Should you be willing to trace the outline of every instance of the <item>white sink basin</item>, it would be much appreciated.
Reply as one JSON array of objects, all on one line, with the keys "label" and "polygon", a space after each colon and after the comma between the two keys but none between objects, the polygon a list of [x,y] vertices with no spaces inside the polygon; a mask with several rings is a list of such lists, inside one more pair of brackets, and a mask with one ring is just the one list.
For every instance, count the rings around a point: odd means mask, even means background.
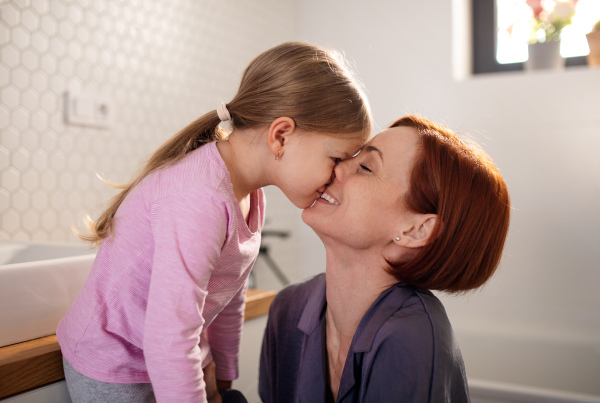
[{"label": "white sink basin", "polygon": [[80,290],[90,271],[96,252],[84,246],[57,244],[45,244],[6,242],[0,242],[0,347],[54,334],[59,321],[64,315]]}]

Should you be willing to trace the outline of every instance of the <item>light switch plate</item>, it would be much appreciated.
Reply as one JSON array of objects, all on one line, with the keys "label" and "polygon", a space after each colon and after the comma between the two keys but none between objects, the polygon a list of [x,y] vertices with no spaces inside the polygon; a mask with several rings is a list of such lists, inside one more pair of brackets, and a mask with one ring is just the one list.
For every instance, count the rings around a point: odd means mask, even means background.
[{"label": "light switch plate", "polygon": [[108,97],[104,95],[85,91],[78,92],[74,91],[69,91],[65,93],[65,123],[75,125],[108,129],[112,123],[113,107]]}]

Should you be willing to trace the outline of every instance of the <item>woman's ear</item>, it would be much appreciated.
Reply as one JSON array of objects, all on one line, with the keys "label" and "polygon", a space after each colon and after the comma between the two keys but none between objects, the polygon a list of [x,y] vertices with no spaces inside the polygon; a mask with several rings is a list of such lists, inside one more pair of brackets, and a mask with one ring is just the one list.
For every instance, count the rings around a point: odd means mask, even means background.
[{"label": "woman's ear", "polygon": [[410,223],[401,232],[401,236],[396,236],[395,241],[398,244],[410,248],[417,248],[425,246],[428,242],[437,221],[437,214],[415,214]]},{"label": "woman's ear", "polygon": [[288,117],[279,117],[272,122],[268,130],[267,137],[268,145],[273,155],[280,159],[284,152],[284,146],[289,141],[289,137],[295,132],[296,128],[294,120]]}]

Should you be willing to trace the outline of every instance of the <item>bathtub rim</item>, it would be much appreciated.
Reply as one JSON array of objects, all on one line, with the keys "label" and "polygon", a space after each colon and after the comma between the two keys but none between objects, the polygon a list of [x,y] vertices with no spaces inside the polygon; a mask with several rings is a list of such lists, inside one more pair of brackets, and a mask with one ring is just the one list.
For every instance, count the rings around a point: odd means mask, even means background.
[{"label": "bathtub rim", "polygon": [[[46,242],[12,241],[14,240],[0,240],[0,267],[14,266],[45,261],[54,261],[58,259],[65,259],[67,258],[94,255],[98,254],[98,249],[82,243],[68,243]],[[11,263],[12,260],[21,253],[31,249],[33,254],[39,254],[38,248],[42,250],[43,258],[39,258]],[[55,249],[61,253],[52,253],[47,257],[47,250]]]},{"label": "bathtub rim", "polygon": [[506,400],[507,402],[532,403],[536,403],[543,401],[546,403],[600,403],[600,396],[545,388],[493,381],[476,378],[468,378],[469,391],[471,398],[476,397],[482,397],[498,399],[516,398],[519,400]]}]

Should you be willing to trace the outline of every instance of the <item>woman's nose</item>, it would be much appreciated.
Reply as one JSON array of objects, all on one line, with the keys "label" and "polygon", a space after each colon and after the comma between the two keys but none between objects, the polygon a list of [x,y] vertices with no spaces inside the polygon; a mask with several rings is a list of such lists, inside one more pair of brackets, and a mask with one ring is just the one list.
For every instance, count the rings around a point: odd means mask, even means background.
[{"label": "woman's nose", "polygon": [[353,160],[354,159],[348,159],[338,163],[334,168],[332,178],[332,182],[335,180],[342,182],[344,181],[347,175],[347,171],[351,165]]}]

